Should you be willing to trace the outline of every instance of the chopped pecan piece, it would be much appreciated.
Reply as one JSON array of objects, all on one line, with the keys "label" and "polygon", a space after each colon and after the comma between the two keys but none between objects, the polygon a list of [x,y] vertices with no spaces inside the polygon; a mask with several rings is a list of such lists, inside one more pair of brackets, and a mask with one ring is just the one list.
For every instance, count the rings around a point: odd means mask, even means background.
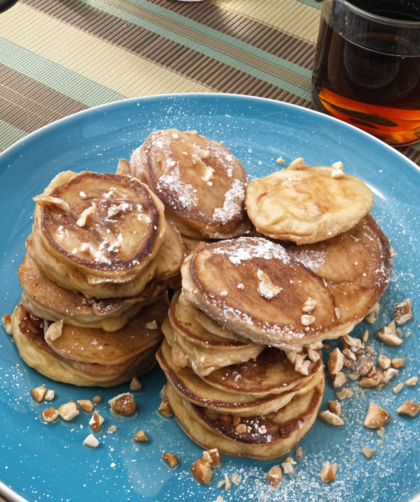
[{"label": "chopped pecan piece", "polygon": [[203,485],[207,485],[211,483],[213,476],[213,471],[212,464],[205,460],[201,458],[193,463],[191,470],[192,473],[197,482]]},{"label": "chopped pecan piece", "polygon": [[402,302],[398,304],[395,306],[394,317],[395,322],[399,325],[405,324],[406,323],[410,321],[413,317],[412,310],[411,311],[412,305],[410,299],[407,299]]},{"label": "chopped pecan piece", "polygon": [[419,410],[420,410],[420,406],[417,404],[411,401],[408,400],[404,402],[402,406],[397,409],[398,414],[406,414],[412,417],[416,416]]},{"label": "chopped pecan piece", "polygon": [[117,396],[108,401],[111,406],[112,411],[116,413],[121,415],[128,416],[132,415],[136,410],[136,403],[132,394],[128,393],[124,393]]},{"label": "chopped pecan piece", "polygon": [[179,459],[178,456],[172,453],[165,452],[162,457],[168,464],[171,468],[175,468],[178,464],[179,463]]},{"label": "chopped pecan piece", "polygon": [[390,418],[389,414],[383,409],[371,401],[364,421],[364,425],[369,428],[378,428],[388,422]]},{"label": "chopped pecan piece", "polygon": [[268,471],[267,475],[267,479],[270,484],[276,489],[277,489],[282,479],[282,471],[280,467],[278,466],[274,466]]},{"label": "chopped pecan piece", "polygon": [[327,461],[322,468],[320,476],[323,482],[326,483],[332,482],[335,478],[336,476],[337,464],[330,465],[329,461]]}]

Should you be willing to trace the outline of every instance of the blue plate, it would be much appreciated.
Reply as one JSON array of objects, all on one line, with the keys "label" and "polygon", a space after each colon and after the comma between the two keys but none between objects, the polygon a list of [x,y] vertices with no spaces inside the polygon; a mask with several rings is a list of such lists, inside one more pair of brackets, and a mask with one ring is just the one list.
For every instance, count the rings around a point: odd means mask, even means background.
[{"label": "blue plate", "polygon": [[[164,419],[155,412],[160,403],[159,392],[166,381],[159,368],[142,378],[143,389],[135,394],[140,409],[133,419],[120,419],[111,415],[107,400],[128,389],[127,384],[111,390],[78,388],[50,381],[31,369],[21,360],[11,337],[0,327],[0,482],[0,491],[14,500],[83,502],[132,501],[188,501],[213,502],[219,494],[227,501],[390,501],[409,501],[420,492],[420,418],[400,417],[395,410],[407,399],[419,402],[419,387],[406,388],[398,395],[393,394],[392,387],[420,371],[417,308],[419,294],[420,176],[418,167],[394,150],[365,133],[327,116],[291,105],[250,97],[202,94],[162,96],[129,100],[84,111],[43,128],[20,141],[0,156],[0,284],[1,314],[11,313],[22,292],[15,272],[25,253],[24,242],[31,229],[34,206],[32,198],[41,193],[55,175],[63,170],[115,172],[119,158],[129,159],[132,152],[152,131],[174,127],[183,130],[193,129],[226,145],[241,161],[250,177],[260,177],[279,169],[275,159],[282,156],[287,164],[296,157],[303,157],[308,165],[328,165],[342,160],[346,171],[360,176],[375,192],[374,215],[398,253],[391,284],[381,303],[385,306],[376,326],[359,325],[354,331],[357,336],[369,327],[374,348],[390,357],[406,357],[406,364],[394,381],[379,392],[368,389],[343,403],[344,427],[334,428],[318,421],[302,443],[304,458],[297,463],[295,476],[285,476],[277,492],[267,485],[266,472],[275,464],[223,456],[223,466],[215,470],[215,479],[210,487],[199,486],[191,477],[190,468],[203,450],[187,438],[174,419]],[[89,416],[83,412],[71,423],[43,424],[39,415],[48,406],[35,403],[30,395],[31,389],[42,384],[56,391],[55,407],[70,400],[88,399],[100,394],[102,402],[97,408],[106,421],[98,436],[100,447],[89,449],[81,444],[90,431],[88,425]],[[372,334],[391,319],[393,304],[408,297],[413,300],[415,319],[402,329],[413,333],[399,349],[381,345]],[[370,400],[384,407],[392,417],[380,442],[375,431],[364,428],[362,424]],[[326,460],[338,463],[337,480],[327,486],[320,481],[319,473]],[[215,487],[225,474],[241,474],[241,482],[227,493]],[[181,460],[173,471],[160,459],[164,451],[176,453]],[[151,440],[147,445],[132,442],[133,433],[144,428]],[[323,408],[335,395],[328,379]],[[376,449],[374,456],[367,460],[361,453],[362,446]],[[117,425],[116,433],[106,433],[110,425]]]}]

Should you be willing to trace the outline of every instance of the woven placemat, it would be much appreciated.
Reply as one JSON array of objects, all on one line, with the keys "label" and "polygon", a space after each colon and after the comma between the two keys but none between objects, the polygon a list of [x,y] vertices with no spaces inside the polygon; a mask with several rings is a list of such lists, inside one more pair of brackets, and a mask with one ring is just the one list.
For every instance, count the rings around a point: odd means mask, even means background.
[{"label": "woven placemat", "polygon": [[[35,129],[55,120],[89,107],[130,97],[177,92],[226,92],[266,97],[310,108],[311,74],[321,6],[313,0],[208,0],[203,2],[185,3],[174,0],[22,0],[0,17],[0,152]],[[402,148],[403,153],[420,165],[420,147]]]}]

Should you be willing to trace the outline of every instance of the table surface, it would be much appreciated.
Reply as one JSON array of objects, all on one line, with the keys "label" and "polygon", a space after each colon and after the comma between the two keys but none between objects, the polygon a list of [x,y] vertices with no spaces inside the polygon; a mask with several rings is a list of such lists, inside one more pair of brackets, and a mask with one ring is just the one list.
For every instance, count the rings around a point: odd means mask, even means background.
[{"label": "table surface", "polygon": [[[310,107],[311,74],[321,6],[313,0],[207,0],[203,2],[182,2],[174,0],[22,0],[0,17],[0,152],[30,132],[57,119],[96,105],[132,97],[179,92],[227,92],[265,97]],[[405,155],[420,165],[420,146],[402,148]]]},{"label": "table surface", "polygon": [[[203,2],[186,3],[173,0],[23,0],[0,16],[0,152],[24,136],[53,121],[90,107],[126,98],[158,94],[184,92],[223,92],[252,95],[280,100],[311,108],[311,75],[321,7],[313,0],[207,0]],[[400,149],[403,153],[420,166],[420,145]]]}]

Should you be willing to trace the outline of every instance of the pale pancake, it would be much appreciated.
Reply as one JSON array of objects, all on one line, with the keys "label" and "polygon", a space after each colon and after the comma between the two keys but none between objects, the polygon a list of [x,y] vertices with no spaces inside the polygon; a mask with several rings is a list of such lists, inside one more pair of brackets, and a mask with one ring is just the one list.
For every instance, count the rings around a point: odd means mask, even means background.
[{"label": "pale pancake", "polygon": [[[231,413],[243,417],[269,414],[285,406],[295,397],[306,393],[318,384],[323,375],[323,366],[319,365],[317,372],[301,379],[299,384],[293,388],[282,392],[281,386],[282,382],[278,381],[276,386],[270,381],[271,388],[278,393],[269,394],[263,397],[223,390],[207,383],[206,378],[199,378],[190,367],[179,368],[174,365],[169,345],[164,341],[156,356],[161,367],[176,390],[182,397],[200,406],[204,406],[222,413]],[[239,390],[242,385],[239,378],[237,384]],[[287,390],[287,381],[285,387]]]},{"label": "pale pancake", "polygon": [[130,282],[121,284],[113,282],[97,282],[91,278],[88,282],[85,276],[74,269],[70,269],[57,259],[48,253],[41,239],[34,233],[29,236],[26,242],[26,250],[37,266],[49,279],[66,289],[84,294],[86,297],[103,298],[129,297],[139,295],[153,279],[164,280],[177,276],[184,259],[184,253],[182,241],[179,233],[172,223],[167,222],[164,241],[154,259]]},{"label": "pale pancake", "polygon": [[249,217],[258,231],[267,236],[277,239],[288,240],[301,244],[319,242],[349,230],[353,227],[365,216],[369,213],[373,206],[373,193],[367,185],[357,177],[346,173],[336,180],[332,176],[333,168],[327,167],[310,167],[302,164],[302,167],[285,169],[271,174],[264,178],[252,180],[247,189],[246,204]]},{"label": "pale pancake", "polygon": [[122,328],[145,307],[156,301],[156,297],[162,294],[166,290],[167,284],[164,280],[155,280],[148,284],[142,293],[134,297],[125,298],[95,299],[87,299],[81,294],[63,288],[46,277],[37,267],[34,262],[27,253],[18,270],[18,276],[23,289],[21,301],[25,307],[39,317],[52,322],[63,320],[65,324],[81,327],[101,328],[107,331],[116,331]]},{"label": "pale pancake", "polygon": [[[182,269],[183,283],[183,293],[187,300],[224,327],[256,342],[285,349],[296,348],[309,345],[322,340],[336,338],[349,333],[357,323],[361,321],[378,301],[386,289],[392,270],[389,242],[370,216],[356,230],[364,238],[358,243],[356,255],[363,258],[363,263],[355,276],[350,265],[346,266],[345,262],[353,259],[353,253],[333,244],[335,268],[344,272],[349,271],[348,280],[342,281],[339,286],[317,275],[295,258],[294,253],[279,244],[260,238],[241,238],[216,244],[203,245],[187,258]],[[268,299],[259,292],[259,270],[269,278],[272,285],[280,290],[274,298]],[[308,326],[303,325],[302,307],[308,297],[318,302],[312,314],[316,319]],[[349,236],[348,244],[355,239]]]},{"label": "pale pancake", "polygon": [[[163,205],[149,189],[137,180],[124,176],[86,172],[76,174],[69,171],[57,175],[44,192],[43,196],[38,197],[34,216],[33,239],[36,250],[30,254],[41,270],[51,279],[63,286],[95,297],[124,296],[133,296],[141,291],[127,293],[121,286],[135,282],[143,271],[148,268],[165,240],[166,224]],[[122,293],[109,295],[107,291],[101,291],[101,285],[111,285],[119,285]],[[96,287],[96,291],[92,293],[88,290]],[[84,288],[85,283],[91,288]],[[87,217],[87,212],[92,211]]]},{"label": "pale pancake", "polygon": [[212,411],[192,404],[187,400],[182,398],[174,389],[171,383],[167,384],[166,393],[172,409],[178,422],[188,436],[206,450],[216,448],[222,453],[237,456],[245,456],[261,460],[272,460],[283,456],[296,446],[301,439],[308,433],[315,421],[321,404],[324,391],[324,378],[321,382],[307,393],[293,400],[285,407],[271,417],[263,419],[259,416],[250,417],[241,420],[252,430],[242,435],[235,433],[232,424],[218,416],[214,416]]},{"label": "pale pancake", "polygon": [[87,328],[80,328],[64,324],[61,336],[53,341],[46,339],[47,345],[58,355],[69,360],[92,364],[107,365],[116,365],[124,363],[149,348],[156,345],[162,338],[162,333],[160,329],[150,329],[146,325],[155,321],[161,326],[167,314],[168,304],[167,297],[144,309],[126,325],[120,330],[113,332],[107,332],[101,329]]},{"label": "pale pancake", "polygon": [[175,365],[181,367],[190,366],[197,375],[204,377],[216,370],[234,364],[239,364],[248,361],[252,358],[257,357],[264,348],[264,346],[251,343],[238,345],[229,344],[225,341],[219,344],[213,343],[206,346],[198,345],[193,343],[173,328],[168,317],[162,325],[162,330],[168,343],[172,350],[172,356]]},{"label": "pale pancake", "polygon": [[129,164],[131,174],[149,186],[165,205],[167,217],[175,223],[183,235],[194,239],[207,238],[222,238],[239,235],[249,229],[249,223],[243,224],[246,219],[245,203],[246,174],[241,164],[225,146],[201,136],[195,131],[182,132],[175,129],[153,132],[133,154]]},{"label": "pale pancake", "polygon": [[32,336],[22,333],[20,325],[24,318],[21,314],[20,305],[13,312],[12,322],[13,337],[22,359],[31,367],[43,375],[53,380],[78,386],[92,386],[111,387],[129,381],[135,376],[139,376],[153,369],[156,361],[154,355],[158,344],[147,349],[124,364],[116,365],[105,365],[82,363],[66,359],[54,353],[37,331],[37,326],[34,326]]},{"label": "pale pancake", "polygon": [[247,341],[235,333],[225,328],[220,324],[216,322],[208,316],[203,312],[186,300],[185,295],[181,292],[179,298],[179,302],[183,309],[185,309],[204,330],[217,337],[223,339],[230,341]]}]

